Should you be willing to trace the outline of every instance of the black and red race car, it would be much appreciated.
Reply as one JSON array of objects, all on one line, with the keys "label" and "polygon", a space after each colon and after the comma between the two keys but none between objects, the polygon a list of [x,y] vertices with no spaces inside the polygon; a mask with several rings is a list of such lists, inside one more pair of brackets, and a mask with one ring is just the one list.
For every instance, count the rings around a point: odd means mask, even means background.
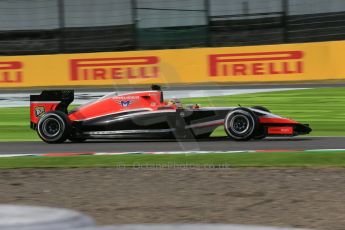
[{"label": "black and red race car", "polygon": [[150,91],[137,92],[120,95],[112,93],[90,103],[81,106],[68,112],[67,108],[74,99],[74,90],[50,90],[44,91],[39,95],[30,95],[31,128],[37,131],[40,138],[47,143],[61,143],[67,140],[74,142],[81,142],[87,139],[110,139],[125,138],[154,139],[175,138],[179,139],[188,138],[208,138],[218,126],[224,126],[225,132],[231,139],[239,141],[264,138],[268,136],[293,136],[311,133],[311,128],[306,124],[302,124],[295,121],[272,114],[269,110],[261,106],[247,107],[201,107],[197,105],[184,106],[177,100],[171,100],[165,101],[160,86],[154,85]]}]

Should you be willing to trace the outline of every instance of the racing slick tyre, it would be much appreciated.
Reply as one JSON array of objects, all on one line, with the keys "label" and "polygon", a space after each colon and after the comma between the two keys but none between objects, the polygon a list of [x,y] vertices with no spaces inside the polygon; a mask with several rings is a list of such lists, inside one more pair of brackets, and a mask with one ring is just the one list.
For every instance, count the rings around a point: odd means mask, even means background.
[{"label": "racing slick tyre", "polygon": [[263,111],[271,113],[270,112],[270,110],[265,107],[261,106],[254,106],[251,108]]},{"label": "racing slick tyre", "polygon": [[66,114],[60,111],[53,111],[47,113],[40,119],[38,123],[37,130],[39,136],[44,142],[49,143],[62,143],[68,138],[70,129],[70,123],[68,118]]},{"label": "racing slick tyre", "polygon": [[253,112],[248,109],[244,108],[237,108],[229,112],[225,118],[224,123],[225,132],[226,132],[228,136],[235,140],[240,141],[244,141],[253,138],[257,131],[258,125],[258,119]]}]

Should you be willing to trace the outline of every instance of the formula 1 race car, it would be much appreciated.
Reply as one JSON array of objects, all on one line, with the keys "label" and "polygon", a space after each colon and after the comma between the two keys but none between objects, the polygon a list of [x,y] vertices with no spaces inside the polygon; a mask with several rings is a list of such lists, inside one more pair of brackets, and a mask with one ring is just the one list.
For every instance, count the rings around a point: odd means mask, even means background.
[{"label": "formula 1 race car", "polygon": [[81,142],[87,139],[112,139],[123,138],[156,139],[173,138],[178,139],[189,138],[208,138],[218,126],[224,126],[225,132],[231,139],[239,141],[264,138],[268,136],[293,136],[311,133],[311,128],[306,124],[302,124],[295,121],[272,114],[269,110],[261,106],[247,107],[202,107],[195,105],[183,106],[177,99],[164,101],[161,86],[153,85],[151,91],[137,92],[120,95],[112,93],[90,103],[81,106],[68,112],[67,108],[74,99],[74,90],[50,90],[44,91],[39,95],[30,95],[30,104],[31,128],[37,131],[40,138],[47,143],[61,143],[67,140],[74,142]]}]

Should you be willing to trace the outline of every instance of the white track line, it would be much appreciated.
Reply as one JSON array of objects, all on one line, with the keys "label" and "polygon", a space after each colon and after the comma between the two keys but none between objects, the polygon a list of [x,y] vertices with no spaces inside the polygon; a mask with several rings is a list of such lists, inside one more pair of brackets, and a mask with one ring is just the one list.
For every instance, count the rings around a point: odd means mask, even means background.
[{"label": "white track line", "polygon": [[[279,152],[283,153],[290,152],[303,152],[307,153],[318,152],[345,152],[345,149],[320,149],[298,150],[290,149],[283,150],[275,149],[277,150],[272,149],[274,150],[247,150],[225,151],[167,151],[149,152],[145,151],[141,152],[100,152],[88,153],[87,155],[96,155],[100,156],[109,155],[134,155],[138,154],[157,155],[191,154],[230,154],[253,153],[262,153]],[[24,153],[22,154],[2,154],[1,153],[0,158],[14,157],[31,156],[44,156],[49,155],[54,156],[54,153],[31,154],[28,154]],[[74,156],[81,155],[85,155],[87,154],[82,152],[81,153],[65,152],[66,156],[71,156],[72,153],[73,155]],[[59,156],[63,156],[63,153],[59,153]]]}]

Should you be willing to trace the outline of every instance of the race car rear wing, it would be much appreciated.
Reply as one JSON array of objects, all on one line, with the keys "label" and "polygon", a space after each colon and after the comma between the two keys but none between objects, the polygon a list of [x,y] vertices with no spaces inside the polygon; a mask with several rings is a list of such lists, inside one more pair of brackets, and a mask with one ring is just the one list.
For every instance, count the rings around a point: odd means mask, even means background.
[{"label": "race car rear wing", "polygon": [[36,129],[37,124],[40,118],[47,112],[52,111],[58,110],[63,112],[67,114],[68,113],[67,109],[70,104],[74,99],[74,90],[45,90],[39,95],[30,95],[30,126],[32,129]]}]

